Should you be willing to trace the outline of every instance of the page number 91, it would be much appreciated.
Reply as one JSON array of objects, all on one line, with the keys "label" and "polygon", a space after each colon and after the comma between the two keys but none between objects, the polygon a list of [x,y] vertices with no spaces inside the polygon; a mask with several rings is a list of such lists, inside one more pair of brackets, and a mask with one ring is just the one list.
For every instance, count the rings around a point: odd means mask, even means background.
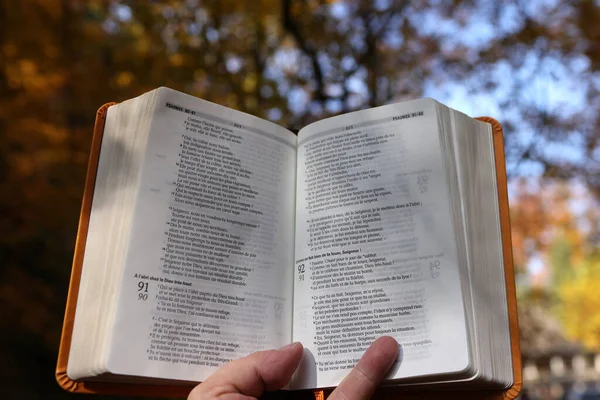
[{"label": "page number 91", "polygon": [[138,300],[146,301],[148,297],[148,284],[147,282],[139,281],[138,284],[138,291],[137,289],[138,295]]}]

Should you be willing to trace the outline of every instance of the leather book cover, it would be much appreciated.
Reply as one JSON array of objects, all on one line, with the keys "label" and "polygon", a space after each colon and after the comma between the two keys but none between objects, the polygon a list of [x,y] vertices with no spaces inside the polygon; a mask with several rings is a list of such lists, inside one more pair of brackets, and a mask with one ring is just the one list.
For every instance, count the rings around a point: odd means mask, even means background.
[{"label": "leather book cover", "polygon": [[[98,163],[105,121],[108,108],[117,103],[106,103],[97,111],[81,210],[63,326],[55,376],[58,383],[64,390],[75,393],[140,396],[187,397],[193,386],[184,386],[157,384],[141,384],[98,382],[84,382],[71,380],[66,374],[80,280],[82,264],[86,241]],[[505,262],[509,317],[514,377],[513,387],[503,391],[463,390],[454,390],[448,387],[436,389],[386,387],[378,389],[373,398],[385,400],[396,398],[408,400],[419,399],[512,400],[518,395],[522,387],[522,373],[518,326],[516,296],[510,227],[510,222],[502,127],[495,119],[488,117],[475,118],[491,124],[493,131],[500,211],[500,218]],[[263,398],[274,399],[324,400],[332,390],[292,391],[267,393]]]}]

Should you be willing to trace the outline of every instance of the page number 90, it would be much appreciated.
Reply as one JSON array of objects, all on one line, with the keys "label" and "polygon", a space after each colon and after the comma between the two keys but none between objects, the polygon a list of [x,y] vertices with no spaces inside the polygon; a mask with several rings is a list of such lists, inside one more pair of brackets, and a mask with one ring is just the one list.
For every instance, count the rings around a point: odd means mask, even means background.
[{"label": "page number 90", "polygon": [[138,300],[146,301],[148,297],[148,284],[147,282],[139,281],[137,287],[138,285],[138,291],[137,289],[138,295]]}]

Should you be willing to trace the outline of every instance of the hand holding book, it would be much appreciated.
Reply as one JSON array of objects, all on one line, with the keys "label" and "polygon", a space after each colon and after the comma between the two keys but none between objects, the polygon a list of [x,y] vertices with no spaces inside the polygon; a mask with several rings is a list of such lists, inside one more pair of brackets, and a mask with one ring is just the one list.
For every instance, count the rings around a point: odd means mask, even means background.
[{"label": "hand holding book", "polygon": [[509,217],[501,126],[491,118],[475,120],[430,99],[415,100],[329,118],[307,126],[296,135],[281,126],[162,87],[137,98],[101,109],[96,125],[57,372],[60,385],[74,392],[175,395],[206,379],[226,363],[252,353],[298,341],[304,343],[304,356],[288,387],[292,389],[330,388],[339,385],[375,338],[389,334],[401,344],[400,362],[393,366],[384,384],[409,390],[427,386],[432,398],[447,386],[467,399],[485,389],[485,398],[515,398],[521,383]]},{"label": "hand holding book", "polygon": [[[188,397],[188,400],[215,399],[239,399],[258,398],[266,391],[278,390],[289,384],[292,376],[301,361],[303,347],[298,341],[285,346],[278,350],[261,351],[241,359],[228,363],[202,383],[194,388]],[[327,399],[365,400],[370,399],[374,391],[390,369],[398,355],[398,344],[392,337],[382,337],[375,341],[369,348],[356,366]]]}]

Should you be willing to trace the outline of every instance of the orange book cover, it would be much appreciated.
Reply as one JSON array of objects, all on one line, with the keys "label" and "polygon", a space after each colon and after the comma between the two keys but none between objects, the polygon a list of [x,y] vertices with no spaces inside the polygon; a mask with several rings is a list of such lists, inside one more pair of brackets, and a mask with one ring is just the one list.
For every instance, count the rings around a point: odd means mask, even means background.
[{"label": "orange book cover", "polygon": [[[78,393],[142,396],[185,397],[191,392],[192,386],[92,382],[74,381],[67,376],[67,367],[81,274],[81,270],[86,241],[97,169],[107,109],[117,103],[106,103],[97,111],[81,210],[63,326],[56,370],[56,378],[59,385],[66,391]],[[522,373],[518,326],[516,295],[510,227],[510,222],[502,127],[498,121],[489,117],[475,118],[492,125],[500,207],[500,217],[505,263],[508,304],[514,378],[513,386],[503,391],[477,390],[452,390],[447,387],[420,389],[415,388],[381,387],[374,396],[377,400],[400,398],[408,400],[417,399],[509,400],[516,398],[522,387]],[[279,392],[268,395],[268,398],[288,398],[313,400],[322,400],[330,394],[332,390],[316,390],[314,391]]]}]

